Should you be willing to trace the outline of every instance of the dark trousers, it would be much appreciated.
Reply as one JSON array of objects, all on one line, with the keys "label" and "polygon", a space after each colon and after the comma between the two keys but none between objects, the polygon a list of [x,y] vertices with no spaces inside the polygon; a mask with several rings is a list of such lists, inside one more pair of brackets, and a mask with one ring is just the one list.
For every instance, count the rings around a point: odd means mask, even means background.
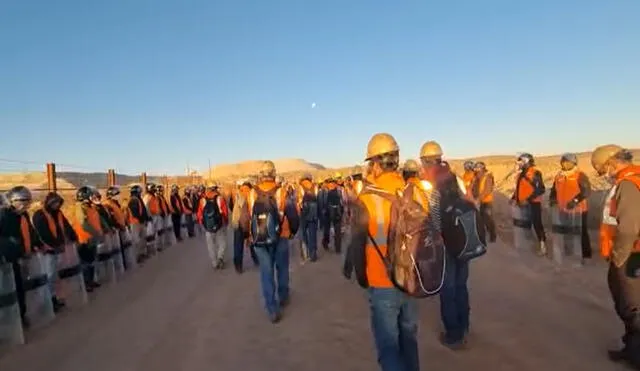
[{"label": "dark trousers", "polygon": [[187,225],[187,231],[188,235],[190,238],[195,236],[195,232],[194,227],[195,229],[195,224],[193,214],[188,214],[186,215],[185,216],[185,221]]},{"label": "dark trousers", "polygon": [[592,250],[591,246],[588,225],[588,213],[584,212],[581,216],[582,222],[581,240],[582,250],[582,257],[585,259],[592,257]]},{"label": "dark trousers", "polygon": [[489,236],[489,240],[493,242],[496,240],[496,229],[495,222],[493,218],[493,203],[481,203],[480,208],[480,213],[483,221],[484,227]]},{"label": "dark trousers", "polygon": [[631,277],[628,273],[628,265],[630,260],[634,260],[640,258],[636,255],[628,260],[622,267],[618,268],[611,262],[608,273],[608,284],[614,304],[615,310],[617,314],[624,324],[625,332],[622,338],[626,351],[634,365],[640,368],[640,278]]},{"label": "dark trousers", "polygon": [[540,202],[534,202],[530,204],[531,216],[533,228],[539,241],[543,242],[546,241],[546,238],[542,221],[542,206]]},{"label": "dark trousers", "polygon": [[92,244],[80,244],[78,247],[78,253],[80,258],[85,284],[88,287],[95,283],[95,269],[94,262],[95,262],[97,253],[96,246]]},{"label": "dark trousers", "polygon": [[181,214],[177,214],[173,213],[171,216],[173,227],[173,231],[175,236],[177,240],[181,240],[182,239],[181,232]]},{"label": "dark trousers", "polygon": [[336,254],[341,252],[341,241],[342,235],[341,237],[342,232],[341,225],[341,218],[334,220],[327,220],[324,226],[323,234],[323,238],[322,242],[325,249],[328,249],[331,228],[333,225],[334,233],[334,245]]},{"label": "dark trousers", "polygon": [[25,293],[22,276],[20,263],[16,262],[13,262],[12,265],[14,277],[17,298],[21,317],[24,321],[26,312],[26,302]]},{"label": "dark trousers", "polygon": [[[243,231],[239,228],[235,228],[233,236],[233,243],[234,247],[233,252],[233,258],[234,266],[238,268],[242,268],[243,266],[244,253],[245,239],[245,235]],[[255,247],[250,244],[249,248],[252,260],[257,267],[258,264],[258,258],[256,254]]]}]

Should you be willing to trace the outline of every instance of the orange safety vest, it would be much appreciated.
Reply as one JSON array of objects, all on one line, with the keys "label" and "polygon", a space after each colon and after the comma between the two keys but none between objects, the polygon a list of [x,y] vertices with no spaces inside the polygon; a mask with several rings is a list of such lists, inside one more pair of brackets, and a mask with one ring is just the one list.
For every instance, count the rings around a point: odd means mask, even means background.
[{"label": "orange safety vest", "polygon": [[[521,202],[526,200],[532,195],[534,191],[534,187],[531,183],[533,180],[533,176],[536,170],[534,166],[527,168],[525,175],[518,179],[516,201]],[[542,202],[542,195],[533,199],[532,202]]]},{"label": "orange safety vest", "polygon": [[[192,210],[193,208],[192,203],[190,197],[185,196],[184,199],[184,203],[182,198],[180,198],[180,203],[182,207],[183,213],[186,215],[191,215],[193,211]],[[186,203],[186,208],[185,206]]]},{"label": "orange safety vest", "polygon": [[[554,181],[554,185],[558,207],[564,211],[569,211],[566,207],[569,202],[577,196],[580,192],[579,182],[580,176],[587,176],[579,170],[577,171],[572,171],[567,173],[561,172],[557,175]],[[587,200],[583,199],[571,212],[587,212]]]},{"label": "orange safety vest", "polygon": [[470,195],[472,194],[472,188],[475,177],[475,172],[473,171],[465,171],[462,177],[462,178],[467,194]]},{"label": "orange safety vest", "polygon": [[[48,227],[53,237],[56,238],[58,237],[57,231],[57,227],[58,225],[64,236],[64,234],[64,224],[63,215],[61,211],[58,212],[58,215],[57,220],[58,221],[54,220],[53,216],[49,213],[43,207],[42,211],[47,221]],[[65,241],[66,240],[66,236],[63,237],[65,237]],[[56,226],[56,222],[57,222],[57,226]]]},{"label": "orange safety vest", "polygon": [[[140,222],[137,218],[133,216],[127,206],[127,213],[129,224],[133,225],[137,225],[141,223]],[[142,213],[145,207],[143,203],[138,197],[134,197],[138,204],[139,208],[139,209]]]},{"label": "orange safety vest", "polygon": [[[640,191],[640,166],[630,166],[618,173],[616,181],[614,185],[607,196],[603,209],[603,216],[600,228],[600,239],[601,255],[605,258],[609,258],[611,254],[616,236],[617,228],[617,204],[614,196],[615,196],[618,185],[625,180],[633,182]],[[634,252],[640,252],[640,238],[635,241],[633,248]]]},{"label": "orange safety vest", "polygon": [[23,245],[24,250],[28,255],[32,250],[32,246],[30,226],[29,218],[24,214],[20,216],[20,228]]},{"label": "orange safety vest", "polygon": [[148,203],[147,205],[149,214],[152,216],[156,216],[160,214],[161,208],[159,199],[156,195],[148,194]]},{"label": "orange safety vest", "polygon": [[[359,195],[359,199],[367,209],[369,217],[368,226],[368,232],[375,241],[383,257],[387,255],[387,241],[390,218],[391,205],[390,201],[377,195],[366,193]],[[366,274],[369,286],[379,288],[390,288],[394,286],[388,275],[386,266],[371,242],[368,238],[365,249],[366,263]],[[391,188],[396,189],[402,189],[406,183],[398,173],[387,173],[382,175],[373,182],[379,187],[385,189]]]},{"label": "orange safety vest", "polygon": [[[485,190],[486,184],[488,177],[493,175],[489,172],[487,172],[480,178],[479,182],[478,189],[479,196],[483,194]],[[493,191],[488,194],[485,197],[479,201],[482,203],[490,203],[494,201],[494,198]]]},{"label": "orange safety vest", "polygon": [[126,224],[126,219],[124,214],[122,210],[117,206],[113,200],[106,199],[103,203],[103,204],[112,217],[114,218],[119,227],[124,228]]},{"label": "orange safety vest", "polygon": [[[85,205],[80,205],[85,211],[88,223],[102,236],[102,230],[99,213],[93,206]],[[87,231],[82,227],[83,221],[79,219],[79,215],[77,215],[73,224],[73,227],[78,237],[78,241],[80,244],[84,244],[88,243],[93,236]]]}]

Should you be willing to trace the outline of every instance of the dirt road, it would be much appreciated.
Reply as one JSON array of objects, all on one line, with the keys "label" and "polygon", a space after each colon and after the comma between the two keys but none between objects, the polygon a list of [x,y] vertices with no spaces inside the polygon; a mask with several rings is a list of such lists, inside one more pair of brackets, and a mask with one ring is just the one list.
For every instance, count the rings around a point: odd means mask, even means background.
[{"label": "dirt road", "polygon": [[[27,345],[18,348],[0,358],[0,371],[54,371],[203,370],[227,371],[248,370],[284,370],[307,371],[322,370],[369,371],[378,369],[369,328],[367,303],[364,291],[354,282],[347,282],[340,274],[340,257],[326,252],[316,264],[300,266],[296,253],[292,252],[292,301],[279,325],[269,324],[261,303],[257,271],[252,269],[239,276],[233,270],[213,271],[209,265],[203,239],[171,247],[118,285],[102,288],[86,308],[65,313],[51,326],[29,336]],[[591,266],[575,273],[555,273],[550,263],[526,254],[520,256],[502,244],[494,244],[488,255],[473,263],[471,277],[472,326],[469,350],[455,353],[439,345],[436,339],[440,330],[438,298],[421,300],[420,355],[423,370],[533,370],[593,371],[624,370],[606,360],[605,349],[620,336],[621,327],[614,315],[605,284],[605,267]]]}]

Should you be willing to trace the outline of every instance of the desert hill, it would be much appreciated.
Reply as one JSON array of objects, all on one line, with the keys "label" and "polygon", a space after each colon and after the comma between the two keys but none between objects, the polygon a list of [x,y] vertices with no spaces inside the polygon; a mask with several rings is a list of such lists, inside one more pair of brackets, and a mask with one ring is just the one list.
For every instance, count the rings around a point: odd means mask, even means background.
[{"label": "desert hill", "polygon": [[[230,180],[257,174],[263,161],[261,160],[251,160],[230,164],[223,164],[215,166],[211,168],[211,176],[216,179],[221,180]],[[319,164],[308,162],[302,159],[279,159],[273,161],[278,172],[282,174],[295,173],[314,172],[324,170],[327,168]],[[208,176],[208,174],[203,174],[204,176]]]}]

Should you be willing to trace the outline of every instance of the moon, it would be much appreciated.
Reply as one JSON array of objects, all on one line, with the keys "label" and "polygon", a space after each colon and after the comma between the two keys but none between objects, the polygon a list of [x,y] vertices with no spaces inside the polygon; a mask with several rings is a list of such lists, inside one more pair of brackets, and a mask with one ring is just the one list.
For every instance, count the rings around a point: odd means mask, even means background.
[{"label": "moon", "polygon": [[316,107],[316,103],[314,102],[312,102],[311,107],[312,109]]}]

